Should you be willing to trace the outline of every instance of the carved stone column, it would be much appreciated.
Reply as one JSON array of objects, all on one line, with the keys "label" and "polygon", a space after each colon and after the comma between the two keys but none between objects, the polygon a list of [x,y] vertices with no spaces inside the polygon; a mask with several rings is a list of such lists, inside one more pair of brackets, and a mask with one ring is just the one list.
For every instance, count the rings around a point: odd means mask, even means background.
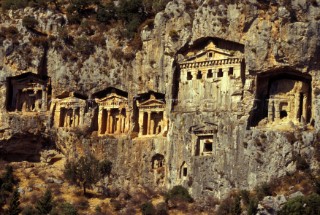
[{"label": "carved stone column", "polygon": [[280,118],[280,105],[278,100],[274,102],[275,116],[275,120],[279,120]]},{"label": "carved stone column", "polygon": [[98,115],[98,133],[99,135],[102,134],[102,129],[103,131],[102,125],[103,127],[103,121],[104,119],[102,118],[103,114],[103,110],[102,106],[99,106]]},{"label": "carved stone column", "polygon": [[[53,112],[54,118],[54,123],[55,127],[61,127],[64,125],[62,124],[61,123],[62,119],[61,118],[61,109],[60,105],[56,104],[55,105],[56,105],[56,109],[53,109],[54,113]],[[53,105],[55,104],[51,104]]]},{"label": "carved stone column", "polygon": [[83,125],[84,123],[84,111],[85,113],[84,107],[80,107],[79,114],[79,125]]},{"label": "carved stone column", "polygon": [[43,112],[47,111],[48,106],[47,105],[47,92],[45,87],[43,87],[42,90],[42,94],[41,107],[41,111],[45,111]]},{"label": "carved stone column", "polygon": [[124,131],[125,133],[129,131],[131,124],[130,126],[130,122],[131,112],[126,110],[126,116],[124,122],[125,123],[124,127]]},{"label": "carved stone column", "polygon": [[274,101],[271,99],[269,99],[268,106],[268,121],[271,122],[274,120]]},{"label": "carved stone column", "polygon": [[144,112],[140,110],[139,111],[139,118],[138,122],[139,126],[139,136],[142,136],[143,134],[143,124]]},{"label": "carved stone column", "polygon": [[120,113],[115,119],[116,127],[116,133],[121,133],[121,128],[122,118]]},{"label": "carved stone column", "polygon": [[71,114],[72,119],[72,123],[71,127],[76,127],[76,108],[72,108],[72,116]]},{"label": "carved stone column", "polygon": [[151,111],[146,112],[148,113],[147,126],[147,135],[150,135],[151,131],[150,133],[151,129],[150,131],[151,127]]},{"label": "carved stone column", "polygon": [[113,131],[114,125],[114,120],[112,114],[111,116],[111,111],[110,109],[109,123],[109,134],[111,134],[115,131]]},{"label": "carved stone column", "polygon": [[110,120],[111,110],[110,109],[106,109],[107,111],[107,115],[106,128],[106,132],[104,133],[109,134],[110,132]]},{"label": "carved stone column", "polygon": [[307,102],[307,97],[304,93],[303,98],[302,111],[302,115],[305,121],[307,120],[307,109],[308,111]]}]

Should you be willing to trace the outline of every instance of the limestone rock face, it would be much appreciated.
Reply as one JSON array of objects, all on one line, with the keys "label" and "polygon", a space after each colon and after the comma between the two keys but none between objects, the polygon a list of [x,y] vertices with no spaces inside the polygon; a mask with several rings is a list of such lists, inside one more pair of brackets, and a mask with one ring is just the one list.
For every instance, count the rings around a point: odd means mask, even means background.
[{"label": "limestone rock face", "polygon": [[[1,27],[15,26],[18,30],[17,43],[11,38],[4,38],[0,50],[0,109],[0,152],[24,153],[16,147],[16,137],[34,136],[44,137],[53,142],[68,157],[76,157],[89,151],[101,158],[108,157],[113,163],[111,181],[114,186],[133,189],[145,186],[162,190],[181,184],[188,188],[194,197],[212,195],[221,198],[233,188],[251,189],[260,183],[291,173],[299,169],[299,160],[303,159],[309,162],[312,170],[319,169],[315,148],[320,122],[319,84],[320,22],[320,1],[221,1],[217,0],[193,1],[174,0],[169,2],[164,10],[155,16],[153,27],[145,26],[141,31],[142,49],[132,55],[128,41],[119,41],[116,27],[103,32],[103,45],[95,47],[93,52],[88,55],[74,51],[70,46],[59,45],[61,34],[59,28],[67,23],[65,15],[47,11],[35,10],[28,8],[23,11],[10,11],[1,17]],[[36,83],[29,78],[26,86],[18,88],[27,93],[29,101],[37,96],[39,104],[47,104],[47,110],[32,108],[27,113],[7,103],[15,96],[10,79],[29,72],[36,74],[38,79],[44,80],[44,76],[48,77],[44,86],[51,87],[31,92],[27,90]],[[45,34],[59,37],[50,47],[32,45],[33,34],[22,26],[22,17],[33,14],[39,22],[36,30]],[[19,143],[20,147],[35,148],[38,153],[44,146],[29,141]],[[82,35],[70,25],[70,29],[77,34]],[[45,91],[49,94],[38,94]]]}]

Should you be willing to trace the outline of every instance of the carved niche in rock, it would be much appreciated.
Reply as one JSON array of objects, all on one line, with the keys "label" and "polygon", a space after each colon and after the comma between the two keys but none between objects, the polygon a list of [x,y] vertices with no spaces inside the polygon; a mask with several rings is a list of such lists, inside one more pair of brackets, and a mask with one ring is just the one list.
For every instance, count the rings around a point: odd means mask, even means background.
[{"label": "carved niche in rock", "polygon": [[173,87],[173,97],[177,99],[176,108],[174,109],[184,111],[194,111],[198,109],[203,111],[228,110],[237,110],[238,106],[242,98],[242,89],[244,81],[244,73],[243,46],[232,42],[213,39],[198,45],[196,44],[191,47],[182,53],[183,59],[178,62],[180,71],[178,73],[180,77],[175,77],[176,81]]},{"label": "carved niche in rock", "polygon": [[86,101],[87,97],[78,93],[72,92],[70,93],[65,93],[59,96],[54,100],[55,104],[54,115],[54,123],[55,127],[59,127],[70,128],[78,127],[84,124],[84,116],[86,109]]},{"label": "carved niche in rock", "polygon": [[164,133],[167,129],[167,121],[165,111],[165,104],[164,95],[159,93],[151,92],[143,94],[140,94],[137,100],[137,105],[139,112],[139,121],[138,119],[139,127],[139,136],[158,135],[164,134]]},{"label": "carved niche in rock", "polygon": [[192,141],[195,143],[193,149],[193,154],[196,156],[204,156],[213,155],[215,150],[214,151],[215,147],[214,143],[217,141],[217,128],[218,126],[216,124],[212,123],[205,122],[204,124],[200,125],[192,126],[189,130],[189,131],[192,135]]},{"label": "carved niche in rock", "polygon": [[180,167],[180,179],[184,180],[187,179],[188,173],[188,166],[185,161],[184,161]]},{"label": "carved niche in rock", "polygon": [[45,77],[29,72],[17,76],[8,78],[8,88],[9,86],[7,97],[7,109],[10,111],[33,112],[47,111],[48,107],[48,96],[50,96],[50,78],[46,76]]},{"label": "carved niche in rock", "polygon": [[96,94],[95,100],[98,105],[99,109],[98,120],[98,135],[118,134],[127,133],[130,127],[130,111],[128,105],[128,93],[115,88],[107,88],[107,89]]}]

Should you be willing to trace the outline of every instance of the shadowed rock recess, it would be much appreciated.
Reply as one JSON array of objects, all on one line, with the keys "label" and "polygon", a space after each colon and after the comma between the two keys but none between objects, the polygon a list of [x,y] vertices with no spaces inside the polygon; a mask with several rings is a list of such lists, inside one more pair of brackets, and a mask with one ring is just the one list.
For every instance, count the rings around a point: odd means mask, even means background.
[{"label": "shadowed rock recess", "polygon": [[[62,45],[61,28],[68,26],[70,35],[82,35],[68,21],[65,14],[48,10],[27,8],[23,10],[9,11],[1,16],[0,28],[17,27],[19,36],[16,41],[8,37],[1,37],[0,59],[0,155],[10,161],[39,161],[39,152],[54,145],[67,157],[75,157],[89,151],[101,158],[105,157],[113,162],[112,177],[112,186],[123,188],[149,187],[155,190],[167,190],[176,185],[184,185],[196,199],[208,195],[223,198],[231,189],[252,189],[259,184],[297,171],[297,157],[301,157],[309,163],[312,171],[319,170],[315,149],[320,125],[320,0],[266,1],[251,0],[239,1],[196,1],[191,7],[189,1],[175,0],[169,2],[164,10],[156,14],[152,27],[143,25],[139,31],[143,47],[137,51],[131,50],[128,39],[119,39],[118,30],[111,27],[101,33],[105,43],[94,48],[90,56],[84,57],[78,53],[72,53],[70,46]],[[52,39],[47,46],[35,46],[34,37],[40,37],[22,26],[22,17],[32,15],[39,21],[35,30]],[[128,61],[115,52],[126,54],[134,51],[134,57]],[[90,41],[95,36],[88,35]],[[70,55],[77,55],[71,60]]]}]

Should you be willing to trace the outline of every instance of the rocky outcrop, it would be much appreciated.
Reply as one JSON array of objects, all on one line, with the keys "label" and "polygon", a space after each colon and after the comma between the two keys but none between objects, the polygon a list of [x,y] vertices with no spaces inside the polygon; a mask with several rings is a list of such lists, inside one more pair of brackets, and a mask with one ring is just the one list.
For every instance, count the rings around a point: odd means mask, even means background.
[{"label": "rocky outcrop", "polygon": [[[260,183],[295,171],[300,158],[312,163],[311,169],[318,169],[315,147],[319,125],[318,89],[319,81],[319,27],[320,1],[213,1],[197,1],[193,4],[188,1],[175,0],[168,3],[165,10],[155,16],[153,25],[143,27],[141,31],[142,49],[136,52],[134,58],[130,57],[130,48],[125,40],[119,42],[116,28],[101,33],[103,45],[96,46],[91,54],[87,55],[62,42],[59,26],[68,25],[65,15],[46,11],[27,9],[2,15],[2,27],[16,26],[20,35],[15,38],[5,37],[0,52],[1,59],[0,92],[2,149],[9,150],[12,146],[15,135],[20,133],[45,134],[68,156],[76,157],[88,150],[101,157],[106,156],[113,161],[112,183],[116,186],[133,188],[142,185],[164,190],[180,183],[187,187],[195,197],[210,195],[222,197],[232,188],[249,189]],[[52,90],[48,100],[51,105],[47,112],[23,114],[11,112],[7,108],[9,89],[7,78],[29,72],[49,76]],[[127,93],[128,110],[132,111],[130,129],[122,135],[97,135],[98,129],[95,122],[99,108],[92,98],[93,94],[111,86]],[[135,96],[149,91],[165,94],[165,109],[163,118],[168,120],[167,131],[158,136],[139,137],[139,125],[145,121],[139,119]],[[82,116],[83,123],[81,127],[67,128],[55,126],[55,103],[64,92],[79,92],[86,95],[86,109]],[[32,13],[39,21],[37,31],[52,37],[49,47],[35,46],[34,37],[42,37],[22,27],[22,17]],[[70,25],[70,29],[80,42],[84,34]],[[302,82],[307,90],[292,90],[291,86],[298,86]],[[268,103],[271,96],[279,101],[274,103]],[[214,45],[205,49],[211,41]],[[183,70],[183,64],[191,65]],[[190,69],[192,79],[187,78]],[[86,36],[92,40],[96,35]],[[278,88],[280,82],[286,87]],[[270,94],[270,88],[276,95]],[[285,77],[290,81],[282,81]]]}]

